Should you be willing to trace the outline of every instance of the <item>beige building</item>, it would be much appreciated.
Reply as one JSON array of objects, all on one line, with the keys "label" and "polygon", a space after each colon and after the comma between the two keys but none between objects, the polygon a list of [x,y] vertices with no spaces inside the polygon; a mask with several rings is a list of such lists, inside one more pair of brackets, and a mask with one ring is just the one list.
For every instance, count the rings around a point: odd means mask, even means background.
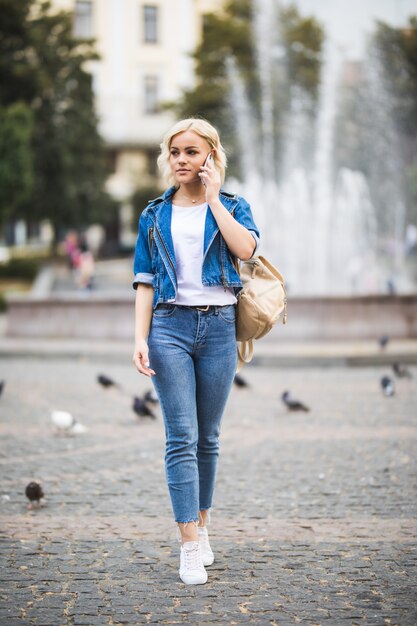
[{"label": "beige building", "polygon": [[155,161],[159,144],[164,133],[174,120],[171,112],[160,112],[160,103],[176,100],[183,88],[193,85],[193,63],[190,55],[201,38],[203,13],[221,9],[222,0],[53,0],[54,8],[74,11],[74,34],[83,37],[95,37],[101,60],[90,65],[101,132],[108,147],[110,161],[114,171],[108,182],[108,189],[115,198],[127,203],[135,187],[155,185],[157,172]]}]

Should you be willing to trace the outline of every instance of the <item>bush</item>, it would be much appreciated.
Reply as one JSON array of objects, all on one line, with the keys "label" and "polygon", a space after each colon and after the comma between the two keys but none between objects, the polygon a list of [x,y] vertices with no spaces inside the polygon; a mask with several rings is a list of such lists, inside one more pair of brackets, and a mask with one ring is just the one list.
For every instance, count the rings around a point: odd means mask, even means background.
[{"label": "bush", "polygon": [[0,291],[0,313],[4,313],[7,309],[7,305],[6,300],[3,294]]},{"label": "bush", "polygon": [[38,273],[40,263],[38,260],[27,258],[16,258],[4,263],[0,263],[0,278],[14,278],[32,281]]}]

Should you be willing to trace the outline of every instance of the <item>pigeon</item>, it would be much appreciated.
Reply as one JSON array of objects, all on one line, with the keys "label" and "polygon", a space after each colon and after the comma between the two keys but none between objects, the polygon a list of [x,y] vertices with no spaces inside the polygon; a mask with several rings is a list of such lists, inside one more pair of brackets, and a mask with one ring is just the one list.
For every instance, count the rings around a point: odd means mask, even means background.
[{"label": "pigeon", "polygon": [[135,413],[140,417],[149,417],[156,420],[156,416],[153,412],[147,405],[144,399],[136,396],[133,399],[133,403],[132,408]]},{"label": "pigeon", "polygon": [[151,390],[147,390],[149,391],[146,391],[143,397],[144,401],[153,404],[158,404],[159,402],[159,400],[155,393]]},{"label": "pigeon", "polygon": [[387,335],[383,335],[381,336],[380,336],[378,341],[380,346],[381,350],[385,349],[389,341],[389,337]]},{"label": "pigeon", "polygon": [[2,395],[5,385],[5,380],[1,380],[3,381],[0,381],[0,396]]},{"label": "pigeon", "polygon": [[388,397],[392,397],[394,395],[395,391],[395,385],[393,380],[388,376],[383,376],[380,381],[381,385],[384,395]]},{"label": "pigeon", "polygon": [[97,381],[101,386],[105,388],[114,387],[120,388],[120,385],[107,376],[103,374],[99,374],[97,377]]},{"label": "pigeon", "polygon": [[44,497],[44,493],[41,484],[37,481],[32,481],[25,487],[25,494],[30,502],[27,509],[32,509],[34,505],[40,506],[42,501]]},{"label": "pigeon", "polygon": [[395,374],[398,378],[406,378],[411,379],[412,375],[409,369],[397,362],[394,362],[392,365],[393,370]]},{"label": "pigeon", "polygon": [[73,425],[70,430],[70,434],[74,435],[77,434],[84,434],[88,430],[86,426],[85,426],[79,422],[75,421]]},{"label": "pigeon", "polygon": [[282,393],[281,399],[287,407],[289,411],[302,411],[309,412],[310,410],[308,407],[301,402],[297,400],[293,399],[291,399],[289,390]]},{"label": "pigeon", "polygon": [[54,410],[51,414],[51,419],[58,432],[62,434],[67,434],[71,435],[76,434],[81,434],[87,431],[86,427],[80,423],[76,421],[72,414],[68,412],[60,410]]},{"label": "pigeon", "polygon": [[240,374],[236,373],[234,377],[234,383],[237,387],[242,388],[249,387],[249,385],[247,382]]}]

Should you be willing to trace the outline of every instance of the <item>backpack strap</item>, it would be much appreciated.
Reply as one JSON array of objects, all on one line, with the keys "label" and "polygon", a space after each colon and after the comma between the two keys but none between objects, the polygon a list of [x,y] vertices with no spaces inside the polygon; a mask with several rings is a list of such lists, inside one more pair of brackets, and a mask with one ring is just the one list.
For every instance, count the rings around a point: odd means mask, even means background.
[{"label": "backpack strap", "polygon": [[248,363],[252,360],[253,352],[253,342],[251,338],[247,341],[241,342],[237,342],[237,346],[239,361],[243,363]]}]

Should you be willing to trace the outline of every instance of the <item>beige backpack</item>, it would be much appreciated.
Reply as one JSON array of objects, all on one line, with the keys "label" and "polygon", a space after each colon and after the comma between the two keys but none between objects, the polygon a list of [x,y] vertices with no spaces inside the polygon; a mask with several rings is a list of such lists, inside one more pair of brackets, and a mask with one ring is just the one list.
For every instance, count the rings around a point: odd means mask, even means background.
[{"label": "beige backpack", "polygon": [[238,372],[244,364],[251,361],[253,354],[253,339],[258,339],[266,335],[276,323],[283,311],[283,324],[286,323],[287,315],[286,310],[287,300],[284,279],[278,270],[266,259],[261,255],[240,263],[239,272],[243,287],[238,297],[236,317],[236,337],[238,344]]}]

